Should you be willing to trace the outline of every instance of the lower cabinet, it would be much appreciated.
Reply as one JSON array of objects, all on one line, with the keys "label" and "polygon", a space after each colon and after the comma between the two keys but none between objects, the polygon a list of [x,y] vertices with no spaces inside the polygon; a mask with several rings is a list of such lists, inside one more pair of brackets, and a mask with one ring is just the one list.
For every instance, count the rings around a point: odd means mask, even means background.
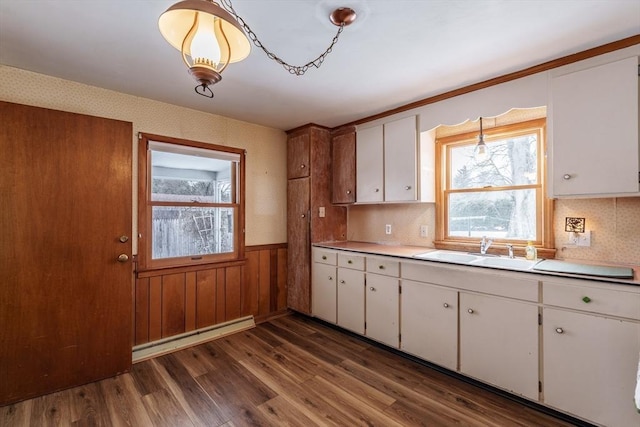
[{"label": "lower cabinet", "polygon": [[391,277],[374,274],[366,274],[366,336],[395,348],[399,348],[399,279],[396,277]]},{"label": "lower cabinet", "polygon": [[312,314],[317,317],[332,323],[337,323],[337,308],[336,303],[337,299],[336,278],[337,269],[335,266],[315,262],[312,266]]},{"label": "lower cabinet", "polygon": [[539,338],[538,305],[485,295],[471,294],[460,292],[460,323],[459,327],[460,353],[460,372],[536,401],[539,394],[539,351],[538,344]]},{"label": "lower cabinet", "polygon": [[458,294],[456,290],[439,287],[419,282],[403,280],[401,298],[401,350],[452,370],[457,370],[458,346]]},{"label": "lower cabinet", "polygon": [[365,331],[365,276],[363,271],[354,270],[345,268],[338,268],[337,305],[337,324],[344,328],[360,334],[364,335]]}]

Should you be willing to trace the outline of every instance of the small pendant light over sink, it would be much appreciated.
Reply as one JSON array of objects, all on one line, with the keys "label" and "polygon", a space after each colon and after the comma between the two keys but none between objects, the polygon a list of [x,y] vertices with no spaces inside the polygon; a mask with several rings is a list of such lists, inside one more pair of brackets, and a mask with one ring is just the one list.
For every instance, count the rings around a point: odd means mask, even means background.
[{"label": "small pendant light over sink", "polygon": [[476,161],[481,162],[487,159],[489,154],[489,150],[487,146],[484,141],[483,127],[482,122],[482,117],[479,118],[480,124],[480,132],[478,137],[478,141],[474,151],[474,154]]}]

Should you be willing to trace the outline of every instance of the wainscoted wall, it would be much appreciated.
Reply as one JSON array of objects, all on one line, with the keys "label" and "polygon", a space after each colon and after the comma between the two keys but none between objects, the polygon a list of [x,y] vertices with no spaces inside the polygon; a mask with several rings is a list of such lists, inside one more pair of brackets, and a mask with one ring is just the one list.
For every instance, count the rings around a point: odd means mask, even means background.
[{"label": "wainscoted wall", "polygon": [[[556,258],[568,260],[577,259],[622,264],[640,265],[640,197],[620,198],[555,200],[554,223],[555,244],[557,249]],[[348,207],[348,240],[393,244],[400,244],[433,247],[435,223],[435,205],[430,203],[420,204],[356,205]],[[586,217],[586,228],[593,230],[591,247],[566,248],[567,235],[564,231],[564,222],[566,216]],[[420,225],[428,225],[428,238],[420,237]],[[392,234],[387,236],[384,232],[385,224],[392,224]]]},{"label": "wainscoted wall", "polygon": [[246,247],[246,261],[219,264],[214,267],[190,267],[163,272],[161,271],[140,273],[136,279],[134,293],[134,346],[192,331],[253,314],[257,322],[270,316],[286,311],[287,255],[286,244]]}]

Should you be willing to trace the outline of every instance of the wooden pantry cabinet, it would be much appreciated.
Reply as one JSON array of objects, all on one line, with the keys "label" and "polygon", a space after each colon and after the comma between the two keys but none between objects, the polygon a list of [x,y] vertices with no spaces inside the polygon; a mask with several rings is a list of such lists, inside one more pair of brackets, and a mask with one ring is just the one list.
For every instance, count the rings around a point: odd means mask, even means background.
[{"label": "wooden pantry cabinet", "polygon": [[289,132],[287,143],[287,175],[288,179],[287,194],[288,287],[287,294],[287,307],[306,314],[311,314],[311,244],[324,241],[344,240],[346,236],[346,207],[331,205],[331,137],[329,129],[315,125],[307,125]]}]

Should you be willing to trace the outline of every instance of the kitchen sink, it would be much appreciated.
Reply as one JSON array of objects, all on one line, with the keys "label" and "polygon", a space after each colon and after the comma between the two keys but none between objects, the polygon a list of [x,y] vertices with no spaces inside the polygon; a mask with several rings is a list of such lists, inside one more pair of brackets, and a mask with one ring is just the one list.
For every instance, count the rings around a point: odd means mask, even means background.
[{"label": "kitchen sink", "polygon": [[415,258],[438,261],[455,263],[460,264],[467,264],[473,261],[478,259],[478,257],[473,255],[461,253],[457,253],[452,251],[437,251],[433,251],[414,255]]},{"label": "kitchen sink", "polygon": [[533,268],[537,263],[537,261],[523,259],[517,258],[495,257],[479,257],[475,260],[468,263],[471,265],[477,265],[491,267],[497,267],[520,270],[529,270]]}]

